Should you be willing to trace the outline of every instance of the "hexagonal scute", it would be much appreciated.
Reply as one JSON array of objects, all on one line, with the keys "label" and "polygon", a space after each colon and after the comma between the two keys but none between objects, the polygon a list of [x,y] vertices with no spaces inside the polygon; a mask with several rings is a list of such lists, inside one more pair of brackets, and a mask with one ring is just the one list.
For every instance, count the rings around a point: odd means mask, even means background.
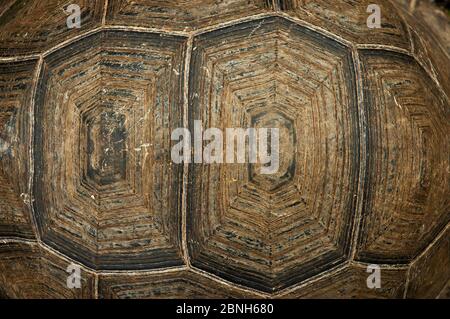
[{"label": "hexagonal scute", "polygon": [[255,164],[191,165],[189,175],[187,232],[190,257],[193,265],[238,283],[269,292],[288,286],[326,269],[344,260],[347,256],[354,208],[359,166],[357,104],[354,67],[349,49],[330,39],[281,18],[269,18],[236,25],[201,35],[194,39],[190,72],[189,119],[192,128],[194,120],[201,120],[204,127],[235,128],[262,127],[270,124],[280,129],[280,165],[278,173],[262,177]]},{"label": "hexagonal scute", "polygon": [[80,289],[75,289],[68,288],[67,283],[68,275],[67,268],[71,263],[54,254],[47,251],[40,247],[36,243],[16,242],[2,242],[0,245],[0,295],[2,298],[27,299],[53,299],[94,298],[95,294],[95,275],[82,269],[80,273]]},{"label": "hexagonal scute", "polygon": [[37,91],[35,119],[35,147],[34,206],[40,232],[45,243],[92,268],[99,269],[146,269],[181,265],[181,208],[182,166],[172,165],[170,157],[170,134],[173,129],[182,126],[183,85],[185,38],[148,33],[117,31],[103,31],[80,40],[45,57]]},{"label": "hexagonal scute", "polygon": [[99,275],[99,298],[104,299],[201,299],[214,298],[218,299],[233,298],[256,298],[259,296],[249,291],[241,290],[229,285],[222,284],[207,277],[187,270],[172,270],[159,273],[145,274],[127,274]]},{"label": "hexagonal scute", "polygon": [[407,268],[394,268],[380,267],[381,283],[381,288],[369,288],[367,284],[370,273],[367,272],[368,267],[364,265],[350,264],[338,270],[330,272],[314,281],[293,289],[280,297],[285,298],[294,299],[354,299],[358,298],[377,299],[402,299],[406,289]]},{"label": "hexagonal scute", "polygon": [[[354,43],[368,45],[384,45],[395,46],[407,50],[411,49],[407,25],[400,14],[389,0],[359,0],[355,1],[341,0],[274,0],[276,9],[292,17],[308,22],[314,26],[322,28],[344,39]],[[367,24],[368,17],[372,13],[367,9],[373,4],[379,6],[381,18],[381,28],[369,28]]]},{"label": "hexagonal scute", "polygon": [[[26,55],[39,53],[68,39],[93,28],[101,24],[103,14],[104,0],[97,0],[81,1],[75,2],[71,0],[2,0],[0,4],[0,56]],[[67,26],[67,20],[70,14],[65,11],[70,4],[80,4],[81,18],[80,28],[75,28],[69,29]]]},{"label": "hexagonal scute", "polygon": [[31,103],[33,84],[33,76],[35,72],[37,63],[36,59],[27,61],[9,62],[0,63],[0,237],[7,237],[33,238],[34,234],[31,219],[31,209],[27,204],[30,198],[29,181],[30,170],[29,159],[30,146],[29,117],[31,113]]},{"label": "hexagonal scute", "polygon": [[376,50],[360,50],[367,128],[367,159],[365,193],[357,258],[368,262],[402,263],[411,261],[431,242],[450,220],[449,208],[450,202],[449,198],[450,186],[448,182],[450,176],[448,151],[450,147],[448,136],[450,129],[450,112],[448,99],[416,61],[411,57],[391,52]]},{"label": "hexagonal scute", "polygon": [[214,24],[222,23],[246,17],[250,14],[256,14],[266,12],[272,9],[270,1],[264,0],[174,0],[169,1],[151,0],[119,0],[117,1],[109,1],[106,19],[106,24],[119,25],[130,25],[142,27],[146,27],[161,28],[165,30],[178,31],[189,31],[210,26]]}]

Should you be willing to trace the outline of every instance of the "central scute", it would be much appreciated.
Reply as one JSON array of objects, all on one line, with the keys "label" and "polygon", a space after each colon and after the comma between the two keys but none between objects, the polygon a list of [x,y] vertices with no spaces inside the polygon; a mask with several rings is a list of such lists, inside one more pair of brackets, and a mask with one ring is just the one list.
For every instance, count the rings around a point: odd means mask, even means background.
[{"label": "central scute", "polygon": [[280,169],[273,175],[259,175],[255,164],[235,165],[191,165],[189,177],[191,187],[188,191],[188,225],[189,251],[193,265],[237,283],[270,292],[289,286],[342,262],[347,258],[354,208],[359,165],[357,107],[354,68],[350,49],[333,40],[283,19],[275,17],[244,23],[194,37],[190,76],[189,121],[201,120],[206,127],[278,127],[280,134]]}]

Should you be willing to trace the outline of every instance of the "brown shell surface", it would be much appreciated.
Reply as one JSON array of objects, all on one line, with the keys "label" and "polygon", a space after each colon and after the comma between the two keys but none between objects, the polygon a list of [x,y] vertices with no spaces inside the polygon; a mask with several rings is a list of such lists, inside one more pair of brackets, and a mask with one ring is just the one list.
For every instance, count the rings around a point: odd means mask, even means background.
[{"label": "brown shell surface", "polygon": [[[67,29],[65,8],[73,1],[6,0],[0,3],[0,297],[15,298],[449,298],[450,263],[450,59],[446,44],[397,2],[378,0],[382,14],[382,28],[370,29],[366,26],[368,1],[329,0],[78,0],[82,13],[81,28]],[[261,176],[254,164],[174,164],[171,160],[171,132],[178,127],[193,128],[194,120],[201,120],[204,127],[277,127],[281,131],[279,172]],[[81,289],[67,289],[67,267],[74,262],[81,267]],[[367,288],[367,265],[378,264],[381,270],[381,289]]]}]

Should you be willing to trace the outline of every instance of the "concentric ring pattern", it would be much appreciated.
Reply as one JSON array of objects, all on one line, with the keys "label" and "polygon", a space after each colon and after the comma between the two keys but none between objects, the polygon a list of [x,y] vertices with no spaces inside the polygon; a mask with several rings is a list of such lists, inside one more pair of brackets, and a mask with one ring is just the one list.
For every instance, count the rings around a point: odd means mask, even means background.
[{"label": "concentric ring pattern", "polygon": [[335,42],[280,19],[276,18],[238,25],[195,38],[190,77],[190,120],[202,120],[204,127],[235,128],[262,127],[278,127],[282,135],[279,171],[274,175],[261,175],[252,165],[192,165],[190,180],[192,186],[189,190],[188,223],[189,246],[193,264],[236,281],[268,291],[285,286],[327,268],[346,257],[355,199],[358,171],[357,103],[352,59],[348,50]]},{"label": "concentric ring pattern", "polygon": [[[254,298],[264,297],[303,298],[327,297],[338,298],[368,297],[372,298],[443,297],[450,278],[449,138],[450,126],[449,55],[422,25],[390,0],[378,1],[385,14],[381,29],[367,29],[367,1],[278,0],[170,1],[148,0],[82,1],[82,28],[70,30],[66,25],[68,1],[35,1],[7,0],[0,3],[0,297],[25,298]],[[196,120],[205,128],[279,128],[279,170],[273,174],[261,174],[259,163],[203,163],[177,164],[171,161],[172,131],[186,126],[193,133]],[[374,290],[367,287],[367,264],[380,264],[383,287]],[[81,266],[81,290],[67,288],[67,266],[72,263]]]},{"label": "concentric ring pattern", "polygon": [[34,205],[43,241],[95,269],[131,269],[165,267],[181,264],[180,235],[180,197],[182,182],[182,166],[172,166],[166,149],[171,149],[170,133],[172,129],[182,126],[182,113],[178,112],[182,99],[181,92],[185,39],[148,34],[105,31],[94,35],[46,57],[40,77],[36,102],[35,140],[36,171],[34,184],[35,200]]}]

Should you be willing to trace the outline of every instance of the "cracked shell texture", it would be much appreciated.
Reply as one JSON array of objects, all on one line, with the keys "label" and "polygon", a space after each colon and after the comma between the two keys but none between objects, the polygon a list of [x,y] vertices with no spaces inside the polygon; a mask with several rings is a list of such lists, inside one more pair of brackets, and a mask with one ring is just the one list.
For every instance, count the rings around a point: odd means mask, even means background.
[{"label": "cracked shell texture", "polygon": [[[390,0],[377,1],[382,11],[382,28],[370,29],[366,26],[368,0],[206,0],[184,1],[135,0],[81,1],[81,29],[66,28],[68,1],[7,0],[0,5],[0,296],[15,298],[223,298],[227,297],[340,298],[446,298],[450,274],[449,217],[450,59],[442,38],[432,35],[421,22]],[[185,167],[171,162],[171,132],[179,127],[193,128],[194,120],[202,120],[204,127],[278,127],[281,133],[279,173],[261,175],[257,164],[216,165],[194,164]],[[67,267],[72,261],[82,267],[82,290],[66,289]],[[384,285],[380,290],[368,290],[366,265],[380,263]]]}]

